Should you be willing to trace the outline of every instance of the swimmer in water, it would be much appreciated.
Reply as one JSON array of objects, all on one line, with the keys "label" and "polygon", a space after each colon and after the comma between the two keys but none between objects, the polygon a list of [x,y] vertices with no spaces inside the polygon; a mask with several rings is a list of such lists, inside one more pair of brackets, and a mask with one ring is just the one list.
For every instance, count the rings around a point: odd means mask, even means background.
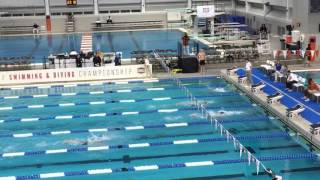
[{"label": "swimmer in water", "polygon": [[63,143],[63,144],[72,145],[76,145],[74,146],[79,145],[88,145],[88,141],[84,140],[76,139],[66,139],[68,140],[64,140]]},{"label": "swimmer in water", "polygon": [[64,144],[77,146],[78,145],[99,145],[103,144],[103,142],[109,139],[106,135],[98,136],[92,134],[87,140],[75,139],[68,139],[63,141]]}]

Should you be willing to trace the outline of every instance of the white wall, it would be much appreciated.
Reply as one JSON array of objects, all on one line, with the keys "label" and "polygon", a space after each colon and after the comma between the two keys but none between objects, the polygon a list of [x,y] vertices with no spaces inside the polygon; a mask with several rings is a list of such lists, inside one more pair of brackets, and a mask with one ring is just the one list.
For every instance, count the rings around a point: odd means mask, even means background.
[{"label": "white wall", "polygon": [[[167,15],[165,12],[148,12],[146,13],[123,14],[112,14],[111,17],[114,22],[135,21],[144,21],[151,20],[158,21],[156,20],[163,21],[165,24]],[[1,26],[32,26],[35,22],[41,26],[46,26],[45,17],[6,17],[1,19]],[[76,30],[80,32],[85,32],[92,31],[93,23],[99,18],[107,19],[108,14],[104,16],[86,15],[75,15],[75,20]],[[65,33],[65,28],[66,16],[52,16],[52,32],[57,33]]]},{"label": "white wall", "polygon": [[27,7],[40,6],[44,7],[44,0],[0,0],[0,7]]},{"label": "white wall", "polygon": [[126,4],[137,3],[141,3],[141,0],[98,0],[98,3],[101,4]]},{"label": "white wall", "polygon": [[[66,6],[66,0],[50,0],[50,5],[53,6]],[[93,0],[77,0],[77,5],[93,5]]]}]

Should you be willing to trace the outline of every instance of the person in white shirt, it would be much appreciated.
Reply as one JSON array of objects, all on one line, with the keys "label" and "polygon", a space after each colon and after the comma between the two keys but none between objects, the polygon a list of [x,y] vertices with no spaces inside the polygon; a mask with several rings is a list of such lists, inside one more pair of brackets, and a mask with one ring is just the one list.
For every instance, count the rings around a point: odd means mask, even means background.
[{"label": "person in white shirt", "polygon": [[289,73],[286,84],[286,88],[287,90],[292,91],[292,88],[293,84],[297,83],[298,81],[298,76],[295,74],[289,71],[287,72]]},{"label": "person in white shirt", "polygon": [[146,73],[146,77],[152,78],[151,77],[151,73],[150,62],[148,58],[146,57],[144,60],[145,67]]},{"label": "person in white shirt", "polygon": [[251,60],[247,60],[245,67],[247,80],[247,84],[252,84],[252,65],[250,61]]}]

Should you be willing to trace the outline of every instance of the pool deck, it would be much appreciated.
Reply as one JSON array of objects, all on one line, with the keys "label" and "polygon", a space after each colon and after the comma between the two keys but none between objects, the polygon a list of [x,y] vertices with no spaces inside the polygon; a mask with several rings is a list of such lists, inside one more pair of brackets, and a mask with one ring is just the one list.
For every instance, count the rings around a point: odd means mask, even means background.
[{"label": "pool deck", "polygon": [[[303,117],[299,115],[300,116],[295,116],[291,119],[286,116],[286,111],[289,105],[284,103],[274,103],[271,105],[267,103],[267,96],[275,92],[270,93],[262,92],[264,91],[253,93],[251,91],[251,87],[246,84],[247,83],[242,84],[238,83],[238,75],[227,75],[226,70],[221,70],[221,76],[229,82],[233,84],[238,88],[244,92],[251,98],[260,104],[272,113],[276,115],[289,127],[300,135],[301,135],[308,141],[314,145],[318,148],[320,147],[320,135],[315,135],[310,132],[312,121],[316,120],[320,120],[315,116],[319,115],[319,112],[315,110],[316,111],[316,115],[305,114]],[[270,88],[277,88],[273,91],[279,91],[288,98],[293,98],[290,93],[278,88],[273,84],[264,80],[259,77],[255,71],[253,74],[253,78],[256,82],[263,81]],[[299,99],[295,99],[295,104],[302,104],[309,108],[310,106],[301,100]],[[306,110],[312,111],[314,106]],[[293,102],[291,106],[293,108]]]}]

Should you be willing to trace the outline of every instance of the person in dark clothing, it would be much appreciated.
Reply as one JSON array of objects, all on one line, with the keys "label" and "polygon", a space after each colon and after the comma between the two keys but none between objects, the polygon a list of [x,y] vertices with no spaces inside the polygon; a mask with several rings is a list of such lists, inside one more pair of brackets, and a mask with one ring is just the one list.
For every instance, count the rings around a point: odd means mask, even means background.
[{"label": "person in dark clothing", "polygon": [[265,24],[262,24],[260,28],[260,32],[263,33],[267,33],[267,28]]},{"label": "person in dark clothing", "polygon": [[294,26],[292,25],[287,25],[286,28],[288,32],[288,35],[292,35],[292,30],[293,32]]},{"label": "person in dark clothing", "polygon": [[107,20],[107,24],[112,24],[113,22],[110,16],[109,16]]},{"label": "person in dark clothing", "polygon": [[82,63],[83,63],[82,59],[80,55],[77,55],[76,60],[76,67],[82,67]]},{"label": "person in dark clothing", "polygon": [[86,55],[83,51],[80,51],[79,55],[82,60],[85,59]]},{"label": "person in dark clothing", "polygon": [[34,23],[33,26],[33,34],[39,34],[40,30],[39,32],[39,28],[40,26],[36,23]]},{"label": "person in dark clothing", "polygon": [[260,28],[261,37],[262,39],[266,39],[267,37],[268,32],[267,28],[265,24],[262,24]]},{"label": "person in dark clothing", "polygon": [[282,66],[280,62],[281,61],[277,61],[275,65],[275,69],[276,71],[280,71]]},{"label": "person in dark clothing", "polygon": [[115,61],[115,66],[120,66],[121,64],[121,55],[119,54],[118,53],[115,57],[114,63]]},{"label": "person in dark clothing", "polygon": [[101,66],[101,58],[97,55],[95,55],[93,59],[94,66],[96,67]]},{"label": "person in dark clothing", "polygon": [[182,43],[183,47],[182,45],[183,52],[183,55],[189,55],[189,41],[190,39],[187,33],[186,32],[182,38]]},{"label": "person in dark clothing", "polygon": [[311,61],[311,47],[310,43],[309,43],[305,51],[306,61],[305,66],[310,66],[311,64],[310,65]]},{"label": "person in dark clothing", "polygon": [[281,61],[276,61],[275,65],[274,66],[275,69],[272,70],[270,76],[271,79],[271,74],[274,74],[275,82],[277,82],[278,76],[282,75],[281,74],[280,71],[282,67],[281,63],[279,62]]},{"label": "person in dark clothing", "polygon": [[39,25],[36,23],[34,23],[33,26],[33,28],[39,28]]}]

